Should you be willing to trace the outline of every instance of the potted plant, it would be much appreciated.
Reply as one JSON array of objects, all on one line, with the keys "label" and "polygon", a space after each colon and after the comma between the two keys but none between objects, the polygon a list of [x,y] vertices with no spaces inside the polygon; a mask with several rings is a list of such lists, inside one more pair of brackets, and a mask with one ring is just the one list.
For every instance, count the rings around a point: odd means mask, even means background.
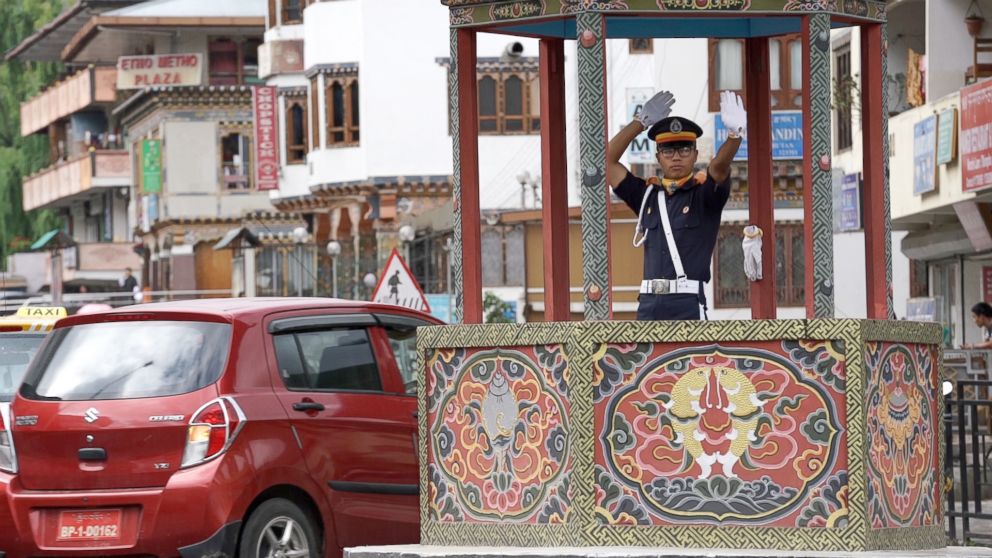
[{"label": "potted plant", "polygon": [[980,33],[985,20],[977,4],[977,0],[972,0],[964,20],[966,25],[966,29],[970,36],[975,37]]}]

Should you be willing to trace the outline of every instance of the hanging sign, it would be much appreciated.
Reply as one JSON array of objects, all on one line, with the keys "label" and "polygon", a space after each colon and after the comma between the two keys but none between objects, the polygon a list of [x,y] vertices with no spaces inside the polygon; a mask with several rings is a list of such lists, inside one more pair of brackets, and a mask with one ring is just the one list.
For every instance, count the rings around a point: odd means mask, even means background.
[{"label": "hanging sign", "polygon": [[255,86],[252,90],[255,137],[256,190],[272,190],[278,188],[279,157],[276,115],[276,88],[271,86]]},{"label": "hanging sign", "polygon": [[957,159],[957,122],[958,112],[956,108],[950,108],[939,113],[938,118],[937,143],[937,165],[946,164],[952,162]]},{"label": "hanging sign", "polygon": [[919,195],[937,190],[936,140],[936,116],[930,116],[914,125],[914,195]]},{"label": "hanging sign", "polygon": [[161,193],[162,174],[161,161],[161,140],[153,139],[142,140],[141,147],[142,183],[142,188],[144,193]]},{"label": "hanging sign", "polygon": [[960,147],[962,182],[962,191],[969,192],[992,186],[992,81],[987,80],[961,89],[960,94],[961,105],[960,124]]}]

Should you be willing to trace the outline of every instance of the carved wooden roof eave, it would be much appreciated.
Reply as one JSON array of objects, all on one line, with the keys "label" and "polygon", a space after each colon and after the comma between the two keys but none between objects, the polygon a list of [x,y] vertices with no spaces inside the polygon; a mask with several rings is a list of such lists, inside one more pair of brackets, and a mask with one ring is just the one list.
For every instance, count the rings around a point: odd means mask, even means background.
[{"label": "carved wooden roof eave", "polygon": [[439,1],[449,8],[451,28],[467,28],[522,23],[537,23],[543,21],[571,18],[583,13],[605,13],[609,15],[637,16],[664,15],[670,16],[725,17],[729,15],[759,18],[778,15],[791,16],[821,13],[859,23],[882,23],[886,21],[886,3],[880,0],[726,0],[722,2],[740,5],[739,9],[720,7],[696,7],[694,0],[446,0]]}]

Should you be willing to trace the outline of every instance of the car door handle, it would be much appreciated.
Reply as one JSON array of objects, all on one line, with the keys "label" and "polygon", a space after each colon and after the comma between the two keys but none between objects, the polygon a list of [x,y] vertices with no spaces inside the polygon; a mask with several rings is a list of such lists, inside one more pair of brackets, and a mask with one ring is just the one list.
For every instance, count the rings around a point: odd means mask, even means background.
[{"label": "car door handle", "polygon": [[105,448],[80,448],[78,452],[79,459],[82,461],[105,461],[107,458],[107,454]]},{"label": "car door handle", "polygon": [[293,404],[293,409],[296,411],[306,412],[307,411],[321,411],[325,410],[325,406],[319,402],[307,401],[302,402],[297,402]]}]

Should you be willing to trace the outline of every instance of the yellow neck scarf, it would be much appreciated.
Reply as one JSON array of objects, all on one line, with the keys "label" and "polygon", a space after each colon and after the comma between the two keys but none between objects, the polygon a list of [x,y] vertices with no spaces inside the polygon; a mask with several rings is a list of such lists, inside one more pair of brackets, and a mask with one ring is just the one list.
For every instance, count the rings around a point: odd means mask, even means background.
[{"label": "yellow neck scarf", "polygon": [[649,182],[658,185],[664,188],[664,189],[668,195],[672,195],[677,190],[683,186],[693,178],[693,173],[691,173],[680,179],[657,178],[653,177]]}]

